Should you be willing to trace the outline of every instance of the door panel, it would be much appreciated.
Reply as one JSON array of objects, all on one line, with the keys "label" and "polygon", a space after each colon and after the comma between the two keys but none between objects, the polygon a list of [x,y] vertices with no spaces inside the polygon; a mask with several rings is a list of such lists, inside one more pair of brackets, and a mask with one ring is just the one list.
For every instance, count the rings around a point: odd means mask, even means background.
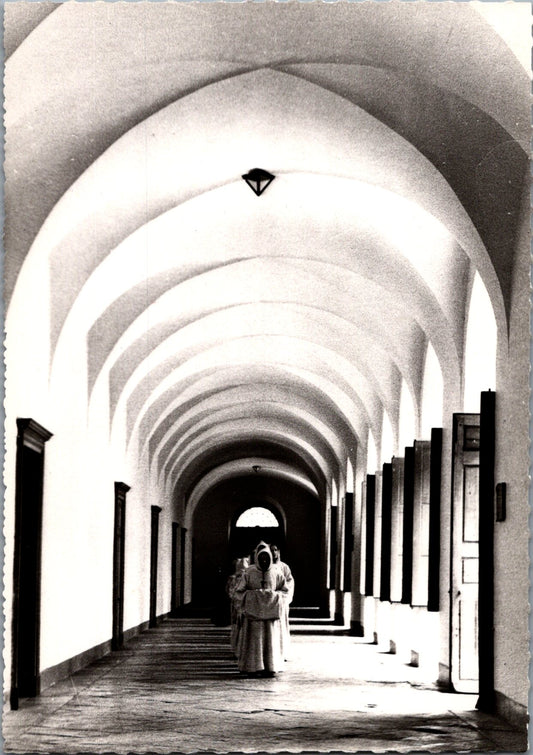
[{"label": "door panel", "polygon": [[19,587],[20,593],[18,631],[18,690],[20,696],[36,696],[39,692],[38,682],[39,674],[39,615],[40,593],[41,527],[42,478],[43,470],[41,454],[25,446],[23,452],[26,479],[23,494],[23,526],[21,530],[21,558]]},{"label": "door panel", "polygon": [[374,549],[373,553],[374,561],[372,594],[376,597],[380,596],[381,555],[382,529],[382,489],[383,475],[381,471],[375,473],[374,508]]},{"label": "door panel", "polygon": [[442,428],[433,428],[431,435],[430,472],[429,522],[428,549],[429,549],[428,564],[427,606],[429,611],[438,612],[440,608],[441,538],[441,484],[442,462],[442,443],[443,433]]},{"label": "door panel", "polygon": [[335,590],[336,586],[337,549],[338,525],[338,507],[331,506],[330,511],[330,549],[329,572],[329,590]]},{"label": "door panel", "polygon": [[181,526],[180,528],[179,564],[179,604],[181,608],[185,603],[185,576],[186,554],[186,545],[187,529]]},{"label": "door panel", "polygon": [[477,624],[478,619],[477,612],[477,601],[467,600],[462,600],[459,605],[459,632],[460,642],[459,665],[459,677],[463,685],[466,685],[465,679],[477,683],[478,669]]},{"label": "door panel", "polygon": [[123,645],[124,586],[125,560],[125,529],[126,507],[126,494],[130,487],[121,482],[115,482],[115,504],[114,527],[113,566],[112,626],[112,650],[119,650]]},{"label": "door panel", "polygon": [[381,553],[380,576],[380,601],[391,601],[391,545],[392,523],[392,463],[385,463],[383,466],[381,500]]},{"label": "door panel", "polygon": [[154,628],[157,624],[157,617],[156,613],[157,609],[158,555],[159,531],[159,516],[162,509],[158,506],[153,505],[151,508],[151,544],[150,567],[150,577],[149,626]]},{"label": "door panel", "polygon": [[15,504],[15,529],[13,575],[12,663],[11,674],[10,707],[17,711],[20,697],[37,696],[40,691],[40,619],[41,597],[41,550],[43,495],[44,445],[53,435],[31,418],[18,419]]},{"label": "door panel", "polygon": [[175,617],[178,606],[178,570],[179,566],[178,561],[178,552],[179,548],[178,544],[179,538],[179,524],[173,521],[172,526],[171,555],[171,615]]},{"label": "door panel", "polygon": [[476,693],[478,689],[478,593],[479,525],[479,414],[454,414],[453,500],[452,521],[452,645],[451,672],[453,687],[460,692]]},{"label": "door panel", "polygon": [[391,577],[390,598],[392,602],[400,602],[402,597],[403,555],[404,503],[404,458],[394,457],[392,461],[392,484],[391,507]]},{"label": "door panel", "polygon": [[431,443],[427,441],[415,441],[415,468],[413,530],[414,541],[413,548],[413,581],[412,604],[418,606],[426,606],[428,601],[428,572],[429,550],[429,519],[430,497],[430,469]]},{"label": "door panel", "polygon": [[413,584],[414,548],[414,493],[415,471],[415,451],[414,447],[405,447],[404,474],[403,497],[403,525],[402,558],[402,579],[401,602],[409,605],[412,601]]},{"label": "door panel", "polygon": [[375,498],[376,480],[375,475],[367,475],[366,481],[363,485],[363,496],[365,501],[364,514],[364,530],[365,534],[364,545],[364,580],[361,582],[363,595],[371,596],[375,593],[373,589],[374,583],[374,553],[375,531]]}]

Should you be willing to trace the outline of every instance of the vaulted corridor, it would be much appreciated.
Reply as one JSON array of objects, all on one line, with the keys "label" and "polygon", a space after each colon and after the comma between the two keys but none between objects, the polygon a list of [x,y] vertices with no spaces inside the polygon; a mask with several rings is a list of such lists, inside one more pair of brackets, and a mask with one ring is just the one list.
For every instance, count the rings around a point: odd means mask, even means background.
[{"label": "vaulted corridor", "polygon": [[[132,749],[381,749],[489,749],[505,726],[472,710],[501,716],[525,732],[528,718],[528,492],[529,488],[531,19],[528,2],[275,2],[5,2],[5,221],[4,698],[7,743],[34,751]],[[290,591],[296,653],[279,680],[242,680],[228,649],[228,584],[262,539],[282,555],[271,586],[248,583],[249,591],[276,588],[280,616],[258,618],[282,639]],[[238,655],[242,670],[276,672],[285,662],[271,632],[272,668],[249,668],[252,642]],[[233,616],[250,609],[234,595]]]},{"label": "vaulted corridor", "polygon": [[161,752],[240,751],[244,752],[317,751],[420,751],[439,752],[462,751],[519,751],[525,744],[524,736],[500,719],[474,710],[475,696],[443,693],[419,682],[416,668],[403,666],[395,656],[380,652],[375,646],[324,630],[321,634],[309,634],[311,626],[293,626],[293,653],[285,672],[275,679],[241,679],[229,649],[229,632],[200,619],[170,619],[130,641],[124,649],[110,655],[48,689],[38,700],[26,700],[18,713],[5,713],[4,733],[7,752],[115,752],[142,751]]}]

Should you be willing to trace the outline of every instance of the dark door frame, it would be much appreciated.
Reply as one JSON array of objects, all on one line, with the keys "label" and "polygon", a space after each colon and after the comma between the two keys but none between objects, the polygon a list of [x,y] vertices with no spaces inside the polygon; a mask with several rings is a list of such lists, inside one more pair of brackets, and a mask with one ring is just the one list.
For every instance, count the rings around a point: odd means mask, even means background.
[{"label": "dark door frame", "polygon": [[494,670],[494,567],[495,475],[494,471],[495,455],[495,392],[487,391],[481,393],[480,418],[479,473],[479,568],[478,637],[479,659],[479,697],[476,704],[477,709],[493,713],[495,707]]},{"label": "dark door frame", "polygon": [[186,553],[186,543],[187,529],[184,527],[180,527],[180,574],[179,595],[180,607],[183,607],[185,603],[185,575]]},{"label": "dark door frame", "polygon": [[[37,696],[40,691],[40,601],[44,454],[45,443],[52,437],[51,433],[31,418],[18,418],[17,425],[14,557],[13,568],[12,661],[11,675],[10,708],[17,711],[20,696]],[[23,627],[21,619],[24,612],[28,612],[33,616],[32,627]],[[33,551],[30,564],[25,557],[28,548]],[[38,455],[31,463],[27,452]],[[37,473],[35,476],[35,463],[38,459]],[[20,673],[24,664],[24,680]],[[30,633],[21,637],[22,630]]]},{"label": "dark door frame", "polygon": [[155,627],[157,624],[157,617],[156,613],[157,607],[157,582],[158,560],[159,526],[159,516],[162,509],[158,506],[152,504],[151,509],[151,537],[150,560],[150,598],[149,621],[149,627]]},{"label": "dark door frame", "polygon": [[429,527],[429,551],[428,574],[428,599],[427,608],[429,612],[438,612],[440,608],[441,531],[441,489],[443,433],[443,428],[432,428],[431,435],[430,470]]},{"label": "dark door frame", "polygon": [[179,542],[179,534],[180,526],[178,522],[172,522],[171,562],[171,610],[170,615],[174,617],[177,615],[179,604],[178,577],[178,564]]},{"label": "dark door frame", "polygon": [[392,520],[392,463],[383,463],[383,469],[381,498],[382,504],[381,529],[381,553],[380,576],[380,601],[390,601],[391,593],[391,542]]},{"label": "dark door frame", "polygon": [[374,474],[367,474],[366,479],[365,502],[365,583],[364,596],[373,596],[374,592],[374,550],[375,528],[375,498],[376,478]]},{"label": "dark door frame", "polygon": [[344,543],[343,574],[343,579],[342,588],[344,592],[351,592],[352,588],[352,561],[354,549],[353,521],[354,517],[354,496],[353,492],[345,492],[345,520]]},{"label": "dark door frame", "polygon": [[114,529],[113,552],[113,580],[112,603],[112,650],[120,650],[123,646],[124,584],[125,560],[125,531],[126,509],[126,494],[131,488],[123,482],[114,482]]},{"label": "dark door frame", "polygon": [[415,446],[405,446],[404,461],[403,500],[402,545],[402,586],[401,603],[409,605],[412,603],[413,571],[414,503],[415,469]]},{"label": "dark door frame", "polygon": [[329,590],[335,590],[336,586],[338,545],[338,506],[331,506],[330,511],[329,549],[330,560],[329,563],[328,586]]}]

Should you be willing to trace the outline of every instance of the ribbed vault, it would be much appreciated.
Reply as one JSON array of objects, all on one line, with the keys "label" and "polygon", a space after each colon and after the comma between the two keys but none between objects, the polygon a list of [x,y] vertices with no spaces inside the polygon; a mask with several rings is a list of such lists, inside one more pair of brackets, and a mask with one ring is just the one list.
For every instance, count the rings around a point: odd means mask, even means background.
[{"label": "ribbed vault", "polygon": [[[48,271],[36,312],[35,345],[48,355],[50,391],[59,396],[64,375],[75,376],[77,396],[89,407],[83,417],[94,431],[111,438],[115,454],[144,467],[152,485],[186,515],[215,484],[248,473],[253,465],[305,487],[324,500],[333,480],[344,482],[347,461],[363,464],[370,430],[379,452],[384,417],[390,422],[395,443],[400,435],[402,384],[413,404],[412,437],[420,430],[425,355],[431,346],[442,374],[443,394],[460,397],[464,379],[465,325],[472,282],[477,271],[490,297],[501,345],[506,343],[520,200],[526,190],[529,113],[516,94],[528,76],[494,30],[467,4],[276,4],[63,4],[52,12],[44,7],[26,27],[32,41],[10,37],[6,81],[8,149],[6,164],[6,293],[9,300],[8,322],[21,319],[28,285]],[[252,167],[264,167],[277,177],[261,197],[256,197],[239,177]],[[13,88],[24,82],[24,70],[32,71],[32,87],[19,98]],[[307,34],[293,33],[304,18]],[[479,50],[465,41],[479,39]]]}]

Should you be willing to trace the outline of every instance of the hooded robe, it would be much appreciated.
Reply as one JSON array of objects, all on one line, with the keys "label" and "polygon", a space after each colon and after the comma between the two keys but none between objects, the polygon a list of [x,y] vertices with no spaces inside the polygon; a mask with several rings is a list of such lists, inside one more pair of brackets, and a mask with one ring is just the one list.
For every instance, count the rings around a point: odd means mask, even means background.
[{"label": "hooded robe", "polygon": [[[280,560],[279,549],[277,549],[277,561],[274,561],[274,568],[278,569],[286,579],[287,593],[284,601],[283,612],[281,619],[282,623],[284,658],[287,660],[290,656],[290,635],[289,612],[289,608],[294,596],[294,580],[290,568],[287,564]],[[276,558],[275,552],[273,557]]]},{"label": "hooded robe", "polygon": [[238,655],[238,667],[241,672],[250,673],[264,672],[275,673],[283,669],[284,653],[283,645],[284,635],[282,624],[284,613],[284,603],[289,592],[284,575],[273,565],[271,551],[266,544],[260,543],[255,552],[254,563],[243,573],[237,583],[234,593],[234,599],[240,610],[241,620],[237,649]]},{"label": "hooded robe", "polygon": [[241,624],[240,607],[235,599],[235,590],[241,575],[249,567],[249,560],[246,556],[245,558],[240,558],[235,561],[235,572],[228,579],[226,586],[226,591],[230,600],[231,606],[231,626],[230,639],[231,647],[235,655],[237,655],[238,640]]}]

